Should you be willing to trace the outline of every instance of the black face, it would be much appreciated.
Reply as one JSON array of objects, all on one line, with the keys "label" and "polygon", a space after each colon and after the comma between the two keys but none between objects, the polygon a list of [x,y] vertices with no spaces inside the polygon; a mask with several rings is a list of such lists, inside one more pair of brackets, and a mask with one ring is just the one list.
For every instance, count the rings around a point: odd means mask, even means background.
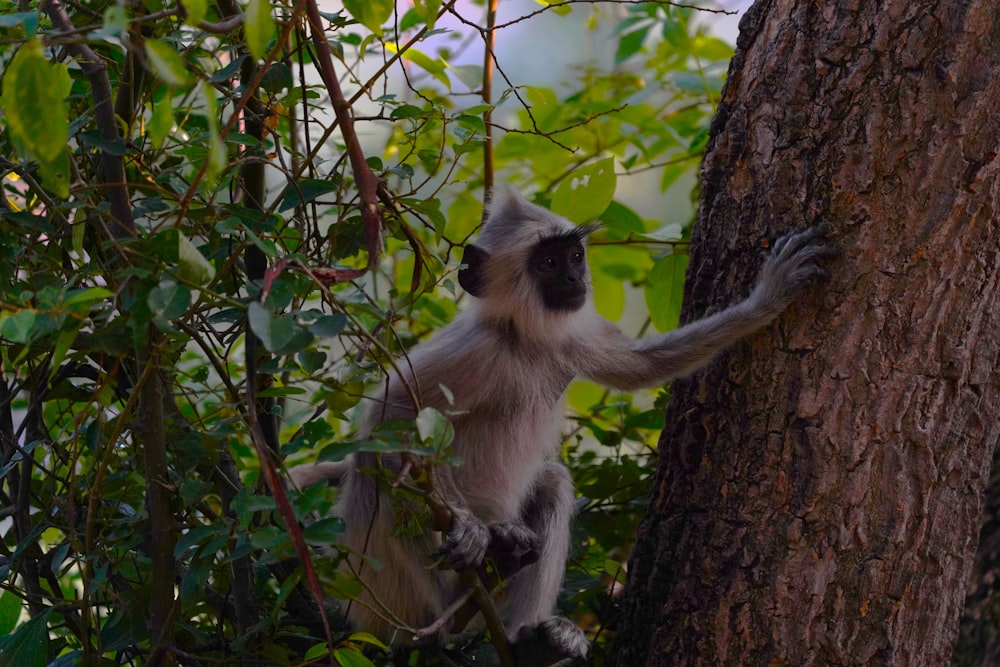
[{"label": "black face", "polygon": [[574,234],[541,240],[530,253],[528,261],[528,273],[534,278],[546,307],[555,311],[575,311],[584,305],[587,293],[586,272],[586,260],[584,246],[579,236]]}]

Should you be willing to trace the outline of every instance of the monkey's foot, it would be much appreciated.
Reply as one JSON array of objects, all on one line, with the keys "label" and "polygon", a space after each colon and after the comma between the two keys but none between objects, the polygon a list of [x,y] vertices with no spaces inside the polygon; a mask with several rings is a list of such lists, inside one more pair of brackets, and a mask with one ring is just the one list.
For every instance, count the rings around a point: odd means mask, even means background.
[{"label": "monkey's foot", "polygon": [[589,651],[589,642],[582,631],[568,619],[561,617],[551,617],[532,627],[524,627],[519,630],[516,640],[510,646],[518,667],[542,667],[557,663],[569,665],[586,658]]}]

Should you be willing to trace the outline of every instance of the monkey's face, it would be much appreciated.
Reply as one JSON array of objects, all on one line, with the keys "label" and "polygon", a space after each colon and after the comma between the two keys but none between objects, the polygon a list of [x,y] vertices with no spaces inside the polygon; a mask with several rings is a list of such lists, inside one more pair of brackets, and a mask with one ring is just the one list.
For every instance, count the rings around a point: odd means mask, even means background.
[{"label": "monkey's face", "polygon": [[579,235],[571,233],[567,235],[541,240],[535,245],[528,258],[527,271],[536,285],[546,308],[553,311],[575,311],[582,307],[586,302],[588,288],[586,259],[584,246]]}]

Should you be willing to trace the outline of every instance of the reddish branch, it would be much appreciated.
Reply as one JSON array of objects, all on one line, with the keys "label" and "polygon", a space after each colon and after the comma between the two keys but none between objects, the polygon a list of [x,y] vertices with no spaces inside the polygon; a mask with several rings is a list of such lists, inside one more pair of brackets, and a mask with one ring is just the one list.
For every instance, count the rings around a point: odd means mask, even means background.
[{"label": "reddish branch", "polygon": [[[250,380],[246,385],[246,416],[250,436],[259,460],[261,473],[271,494],[275,501],[276,509],[287,527],[296,554],[300,561],[308,587],[317,605],[327,641],[328,648],[331,652],[334,647],[333,633],[325,610],[324,599],[317,574],[294,510],[285,491],[273,454],[269,448],[257,414],[257,392],[253,379],[257,377],[256,358],[248,354],[247,359],[247,375]],[[335,664],[331,656],[331,665]]]},{"label": "reddish branch", "polygon": [[361,213],[365,226],[368,249],[368,269],[377,266],[381,250],[382,214],[378,202],[378,180],[368,165],[354,128],[354,121],[350,103],[345,99],[335,71],[331,49],[322,28],[322,19],[315,0],[306,0],[306,12],[315,49],[321,77],[328,91],[347,150],[361,202]]},{"label": "reddish branch", "polygon": [[[493,51],[495,36],[495,25],[498,0],[488,0],[486,27],[484,34],[485,43],[484,48],[482,92],[482,98],[485,104],[492,105],[492,91],[494,55]],[[484,193],[488,197],[493,190],[495,178],[494,171],[492,108],[487,108],[483,115],[485,130],[483,179],[484,177]],[[484,205],[483,222],[485,222],[487,215],[486,207]]]}]

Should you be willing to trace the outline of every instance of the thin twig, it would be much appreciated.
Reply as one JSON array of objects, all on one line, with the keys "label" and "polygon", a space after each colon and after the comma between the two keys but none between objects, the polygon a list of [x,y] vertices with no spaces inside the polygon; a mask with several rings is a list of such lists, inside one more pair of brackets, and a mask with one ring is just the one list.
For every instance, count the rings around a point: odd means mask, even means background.
[{"label": "thin twig", "polygon": [[419,641],[438,634],[444,626],[473,596],[473,591],[468,588],[463,594],[444,610],[440,616],[431,624],[420,629],[415,632],[413,637],[413,641]]},{"label": "thin twig", "polygon": [[725,15],[736,15],[738,11],[703,7],[692,4],[679,3],[666,0],[563,0],[563,1],[547,3],[541,8],[503,24],[497,25],[497,29],[505,28],[530,19],[547,11],[576,4],[610,4],[633,5],[658,4],[683,9],[689,9],[709,13]]}]

